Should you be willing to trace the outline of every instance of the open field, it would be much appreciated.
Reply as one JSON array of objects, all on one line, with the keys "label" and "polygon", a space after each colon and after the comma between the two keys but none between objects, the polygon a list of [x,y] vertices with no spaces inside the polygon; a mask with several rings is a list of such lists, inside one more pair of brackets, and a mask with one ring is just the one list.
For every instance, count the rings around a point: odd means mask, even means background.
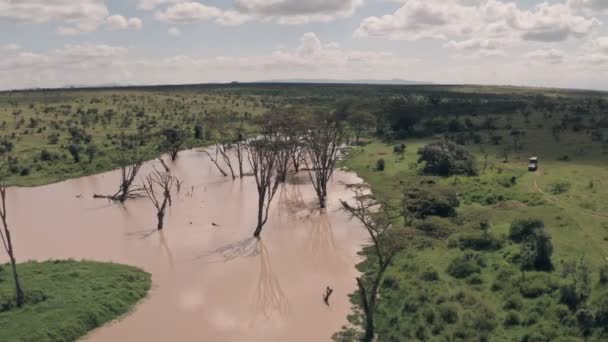
[{"label": "open field", "polygon": [[18,265],[20,275],[26,295],[25,306],[20,309],[14,305],[14,289],[10,271],[10,265],[0,265],[0,341],[74,341],[91,330],[126,313],[141,299],[145,297],[151,285],[150,275],[133,267],[102,263],[70,261],[27,262]]}]

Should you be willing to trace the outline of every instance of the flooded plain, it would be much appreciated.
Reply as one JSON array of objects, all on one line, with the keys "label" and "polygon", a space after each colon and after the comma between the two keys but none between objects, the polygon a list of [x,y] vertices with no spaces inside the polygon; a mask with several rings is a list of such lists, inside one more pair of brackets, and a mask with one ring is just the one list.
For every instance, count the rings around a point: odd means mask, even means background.
[{"label": "flooded plain", "polygon": [[[221,176],[203,152],[183,151],[175,164],[167,162],[173,174],[185,183],[166,216],[164,231],[157,232],[155,210],[147,199],[132,200],[123,205],[92,198],[94,193],[114,194],[119,184],[119,174],[115,171],[41,187],[10,189],[8,195],[9,222],[12,228],[18,261],[74,258],[116,262],[137,266],[152,274],[153,286],[148,296],[128,315],[94,331],[83,339],[91,341],[326,341],[345,324],[351,308],[347,295],[355,290],[356,264],[361,259],[357,254],[366,239],[366,231],[356,222],[349,222],[345,213],[339,211],[339,200],[353,197],[344,185],[361,181],[354,174],[337,171],[330,186],[327,212],[320,214],[306,171],[301,173],[279,188],[260,241],[251,238],[256,223],[257,195],[254,177],[234,180]],[[327,285],[335,289],[328,307],[322,297]],[[141,177],[146,174],[156,162],[150,162],[140,172]]]}]

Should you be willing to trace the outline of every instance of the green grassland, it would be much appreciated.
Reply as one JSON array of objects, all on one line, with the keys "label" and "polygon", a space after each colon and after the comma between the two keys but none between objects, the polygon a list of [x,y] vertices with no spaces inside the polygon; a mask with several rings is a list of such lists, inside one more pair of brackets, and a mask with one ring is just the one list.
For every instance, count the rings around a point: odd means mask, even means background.
[{"label": "green grassland", "polygon": [[25,305],[21,308],[16,307],[14,300],[14,290],[10,265],[0,265],[0,341],[29,341],[33,342],[54,341],[73,341],[97,327],[126,313],[141,299],[145,296],[151,285],[150,275],[133,267],[104,263],[80,261],[65,261],[31,262],[19,264],[18,269],[25,294]]},{"label": "green grassland", "polygon": [[[427,218],[449,230],[448,236],[400,254],[388,271],[382,289],[377,327],[380,341],[430,340],[435,341],[472,340],[506,341],[549,341],[606,340],[601,328],[585,334],[577,322],[577,314],[559,301],[562,265],[566,262],[583,260],[590,268],[592,291],[586,305],[591,311],[595,302],[608,293],[608,286],[599,283],[599,270],[607,265],[608,249],[608,154],[584,132],[561,134],[558,142],[547,128],[527,129],[519,151],[510,155],[508,162],[504,162],[503,149],[510,144],[509,130],[478,131],[484,141],[467,145],[468,150],[475,154],[480,172],[476,177],[455,176],[435,179],[439,183],[456,191],[461,204],[456,218],[448,219]],[[356,172],[371,185],[377,197],[398,201],[404,191],[415,184],[422,177],[417,150],[440,137],[414,140],[395,141],[388,144],[376,141],[352,151],[344,166]],[[554,248],[552,259],[555,268],[554,272],[521,272],[511,258],[520,248],[506,238],[511,222],[522,218],[541,218],[551,236]],[[490,221],[490,234],[504,245],[500,249],[476,251],[458,247],[459,237],[479,236],[479,225],[484,220]],[[483,265],[479,271],[466,278],[458,279],[445,272],[453,260],[468,253],[476,255]],[[528,173],[527,160],[533,156],[540,157],[540,171]],[[393,153],[393,145],[403,143],[408,147],[405,156]],[[555,183],[566,183],[568,190],[558,194],[551,193]],[[489,134],[505,136],[502,145],[490,144]],[[387,163],[384,171],[376,171],[376,161],[381,158]],[[370,266],[364,263],[360,266],[365,270]],[[523,121],[514,124],[523,126]]]},{"label": "green grassland", "polygon": [[[543,97],[563,102],[582,100],[590,96],[597,96],[596,92],[570,91],[506,87],[470,86],[394,86],[276,84],[234,84],[228,85],[162,86],[155,87],[47,90],[0,92],[0,152],[10,151],[13,158],[9,183],[21,186],[41,185],[109,170],[118,166],[115,156],[121,135],[134,135],[141,141],[141,147],[152,149],[159,144],[162,129],[176,127],[184,130],[188,138],[185,147],[204,146],[213,142],[218,137],[209,127],[210,117],[232,115],[246,118],[250,127],[251,118],[269,111],[291,109],[311,112],[319,110],[328,111],[345,101],[353,102],[359,108],[376,114],[389,100],[398,99],[419,102],[431,97],[444,98],[446,106],[443,110],[454,115],[476,111],[486,114],[498,114],[532,103]],[[75,163],[68,149],[75,141],[81,146],[82,161]],[[195,125],[204,126],[205,134],[202,139],[193,139]],[[80,135],[87,137],[86,142],[78,141]]]}]

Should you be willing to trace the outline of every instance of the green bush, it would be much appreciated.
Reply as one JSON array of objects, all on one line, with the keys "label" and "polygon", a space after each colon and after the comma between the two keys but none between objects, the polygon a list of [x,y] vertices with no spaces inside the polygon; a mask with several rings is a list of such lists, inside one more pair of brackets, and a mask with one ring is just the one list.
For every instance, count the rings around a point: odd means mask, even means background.
[{"label": "green bush", "polygon": [[433,268],[431,267],[429,267],[423,271],[421,275],[421,279],[425,281],[431,282],[440,280],[439,279],[439,275],[437,271]]},{"label": "green bush", "polygon": [[451,217],[456,215],[456,209],[459,205],[458,197],[453,190],[431,183],[421,184],[406,191],[402,200],[402,205],[410,213],[417,218],[422,219],[430,216]]},{"label": "green bush", "polygon": [[481,269],[480,260],[478,256],[474,256],[470,254],[465,254],[467,255],[457,257],[452,260],[448,266],[447,273],[456,278],[465,278],[473,274],[480,273]]},{"label": "green bush", "polygon": [[496,238],[490,233],[486,231],[478,232],[463,233],[458,236],[459,245],[461,249],[470,249],[480,251],[492,251],[500,249],[502,246],[502,241]]},{"label": "green bush", "polygon": [[462,146],[450,141],[442,141],[429,144],[422,148],[418,151],[419,157],[419,162],[425,162],[424,173],[427,174],[442,176],[459,175],[465,175],[472,176],[477,174],[477,170],[475,166],[475,159],[473,155]]},{"label": "green bush", "polygon": [[516,312],[512,311],[509,311],[506,316],[504,322],[504,326],[506,327],[510,327],[514,326],[522,324],[521,323],[521,319],[520,315]]},{"label": "green bush", "polygon": [[556,290],[558,286],[554,280],[550,275],[540,274],[533,274],[525,277],[519,284],[520,292],[524,297],[529,298],[537,298],[545,294],[549,294]]},{"label": "green bush", "polygon": [[444,303],[439,306],[439,314],[443,321],[448,324],[453,324],[458,322],[460,315],[460,313],[457,305],[453,303]]},{"label": "green bush", "polygon": [[554,183],[550,185],[548,189],[551,194],[555,195],[559,195],[565,193],[569,191],[571,187],[571,183],[564,181],[560,181]]},{"label": "green bush", "polygon": [[509,233],[509,238],[516,242],[522,242],[526,238],[534,233],[535,230],[544,228],[544,223],[542,220],[534,219],[528,218],[530,219],[522,219],[512,222]]}]

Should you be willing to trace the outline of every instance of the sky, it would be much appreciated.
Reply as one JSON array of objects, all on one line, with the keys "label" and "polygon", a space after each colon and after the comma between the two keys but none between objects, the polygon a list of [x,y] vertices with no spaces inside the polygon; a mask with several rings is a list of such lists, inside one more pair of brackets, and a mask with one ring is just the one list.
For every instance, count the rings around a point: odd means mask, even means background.
[{"label": "sky", "polygon": [[608,0],[220,0],[0,0],[0,89],[116,84],[127,85],[173,84],[290,79],[401,79],[444,84],[492,84],[608,90]]}]

